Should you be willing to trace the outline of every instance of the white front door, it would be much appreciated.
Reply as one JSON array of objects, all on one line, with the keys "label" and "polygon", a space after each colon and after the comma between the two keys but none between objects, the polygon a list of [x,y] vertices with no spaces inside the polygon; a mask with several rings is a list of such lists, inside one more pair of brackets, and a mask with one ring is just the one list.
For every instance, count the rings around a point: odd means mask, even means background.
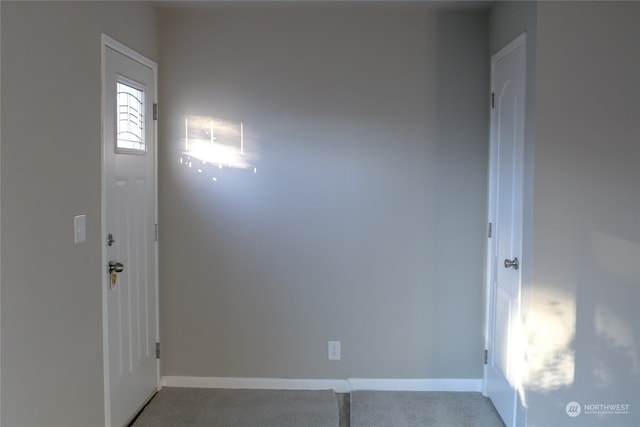
[{"label": "white front door", "polygon": [[518,391],[522,390],[523,335],[520,318],[522,239],[524,118],[525,98],[525,35],[523,34],[492,57],[492,104],[491,117],[489,215],[492,227],[492,235],[489,240],[488,261],[488,350],[484,389],[508,427],[516,425],[516,408],[518,404]]},{"label": "white front door", "polygon": [[155,185],[155,125],[153,117],[153,105],[155,101],[155,64],[134,59],[139,56],[124,48],[118,49],[118,43],[106,38],[103,48],[103,187],[104,289],[103,293],[105,316],[105,390],[107,426],[125,426],[158,388],[156,351],[157,333],[157,309],[155,220],[156,216]]}]

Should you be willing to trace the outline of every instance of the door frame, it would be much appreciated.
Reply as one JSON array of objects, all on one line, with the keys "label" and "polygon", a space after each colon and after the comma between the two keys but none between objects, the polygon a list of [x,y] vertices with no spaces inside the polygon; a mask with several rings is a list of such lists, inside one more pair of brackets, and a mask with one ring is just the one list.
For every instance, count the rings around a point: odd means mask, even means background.
[{"label": "door frame", "polygon": [[[2,388],[1,371],[2,373],[1,364],[2,355],[1,346],[1,319],[0,322],[0,425],[2,421],[1,409],[2,405]],[[1,274],[1,267],[2,263],[1,258],[1,226],[0,228],[0,320],[1,318],[1,296],[2,292],[1,279],[2,275]],[[1,204],[1,190],[0,193],[0,225],[1,223],[1,211],[2,213]],[[1,129],[0,132],[0,154],[1,152],[1,144]],[[0,165],[1,163],[1,155],[0,157]],[[0,124],[0,130],[1,128],[1,123]],[[0,187],[1,189],[1,182]],[[0,97],[1,100],[1,94]],[[0,175],[1,178],[1,172]],[[1,70],[1,65],[0,69]],[[0,80],[1,82],[1,77]],[[1,117],[0,121],[1,122]]]},{"label": "door frame", "polygon": [[[525,170],[526,159],[527,105],[527,68],[526,64],[527,46],[527,33],[523,32],[491,57],[491,80],[490,85],[491,93],[495,91],[494,72],[494,65],[517,48],[522,46],[525,50],[524,84],[525,88],[522,159],[522,187],[520,192],[522,200],[522,234],[520,252],[521,260],[525,258],[521,271],[519,283],[518,318],[521,323],[523,319],[523,311],[522,302],[524,269],[528,269],[527,261],[523,254],[526,243],[524,230],[526,226],[525,221],[527,204],[525,200],[526,177]],[[488,234],[486,250],[485,289],[486,300],[485,305],[485,352],[492,347],[492,337],[491,330],[495,316],[495,306],[494,302],[496,290],[494,286],[496,272],[494,267],[497,255],[497,246],[495,237]],[[497,169],[498,149],[494,132],[494,113],[491,109],[490,122],[488,191],[488,202],[487,211],[489,227],[495,230],[496,222],[496,207],[498,202],[497,187]],[[523,403],[524,395],[521,373],[518,383],[514,384],[516,395],[516,399],[514,411],[514,426],[523,425],[526,418],[526,407]],[[483,367],[483,375],[482,394],[487,397],[488,393],[487,387],[488,367],[485,354],[485,363]]]},{"label": "door frame", "polygon": [[[100,273],[101,280],[103,352],[103,368],[105,423],[105,427],[111,427],[111,413],[109,363],[108,293],[109,281],[106,273],[108,264],[107,245],[103,243],[107,234],[106,193],[106,175],[105,171],[106,153],[106,141],[104,115],[106,108],[106,102],[104,90],[104,84],[106,73],[106,49],[110,48],[127,57],[148,67],[153,71],[154,81],[154,95],[153,104],[157,103],[158,93],[157,64],[144,56],[105,34],[101,34],[101,157],[101,233],[100,238],[102,259]],[[154,134],[152,143],[154,148],[153,168],[154,184],[153,192],[154,204],[154,223],[158,224],[158,184],[157,161],[157,120],[153,120]],[[156,342],[159,342],[159,310],[158,245],[157,240],[154,249],[154,264],[155,276],[154,285],[156,292],[155,304],[156,328],[155,334]],[[156,379],[157,389],[160,390],[160,365],[158,359],[156,365]]]}]

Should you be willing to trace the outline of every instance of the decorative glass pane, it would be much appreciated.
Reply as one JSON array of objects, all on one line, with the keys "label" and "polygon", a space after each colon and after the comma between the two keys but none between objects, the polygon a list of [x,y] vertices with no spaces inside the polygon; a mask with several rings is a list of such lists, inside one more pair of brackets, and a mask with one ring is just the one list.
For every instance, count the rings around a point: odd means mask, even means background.
[{"label": "decorative glass pane", "polygon": [[144,112],[144,92],[123,82],[117,81],[117,129],[116,148],[127,150],[145,151]]}]

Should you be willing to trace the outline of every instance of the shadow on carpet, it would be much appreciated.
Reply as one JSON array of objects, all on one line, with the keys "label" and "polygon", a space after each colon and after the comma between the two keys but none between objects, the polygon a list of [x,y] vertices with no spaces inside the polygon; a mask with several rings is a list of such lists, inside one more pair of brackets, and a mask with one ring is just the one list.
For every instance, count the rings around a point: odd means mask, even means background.
[{"label": "shadow on carpet", "polygon": [[423,427],[427,426],[460,427],[504,427],[503,422],[489,399],[478,393],[456,392],[418,392],[356,391],[351,394],[351,406],[350,411],[351,427]]},{"label": "shadow on carpet", "polygon": [[156,395],[133,423],[132,427],[201,427],[235,426],[280,427],[306,426],[311,427],[339,427],[339,412],[337,400],[334,392],[330,390],[318,391],[266,390],[170,388],[165,387]]}]

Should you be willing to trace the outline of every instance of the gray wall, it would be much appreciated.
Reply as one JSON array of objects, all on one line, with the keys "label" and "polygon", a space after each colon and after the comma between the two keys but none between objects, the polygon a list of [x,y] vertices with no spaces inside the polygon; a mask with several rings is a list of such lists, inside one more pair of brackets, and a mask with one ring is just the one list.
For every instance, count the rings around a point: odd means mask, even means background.
[{"label": "gray wall", "polygon": [[[379,377],[384,378],[478,378],[482,377],[483,326],[483,281],[488,118],[488,37],[486,13],[429,12],[416,6],[315,6],[250,7],[217,7],[207,10],[162,10],[161,19],[160,237],[162,375],[305,378]],[[178,162],[184,148],[184,116],[205,116],[245,127],[258,171],[222,169],[201,164],[202,174]],[[327,340],[342,341],[341,362],[327,362]]]},{"label": "gray wall", "polygon": [[[101,143],[100,80],[100,33],[106,33],[153,59],[158,57],[155,12],[149,3],[91,2],[84,3],[26,2],[15,3],[2,1],[2,58],[2,165],[2,305],[1,309],[2,369],[2,425],[14,427],[61,426],[97,426],[104,425],[102,355],[100,195]],[[73,215],[87,214],[87,242],[73,245]]]},{"label": "gray wall", "polygon": [[[405,6],[362,9],[347,7],[220,8],[206,12],[164,10],[162,16],[162,48],[158,50],[153,7],[147,3],[1,3],[2,99],[2,191],[1,424],[13,426],[101,425],[103,417],[100,282],[100,32],[105,32],[155,60],[161,52],[161,112],[160,183],[163,375],[303,377],[481,377],[487,107],[488,54],[496,51],[525,29],[528,33],[527,166],[529,255],[525,255],[525,319],[529,333],[528,425],[635,425],[640,407],[639,299],[640,295],[640,124],[639,4],[498,3],[491,12],[491,38],[482,13],[436,13]],[[228,170],[195,172],[179,164],[184,115],[206,115],[245,125],[258,172]],[[630,416],[568,418],[563,408],[569,402],[631,404]],[[72,217],[82,212],[88,215],[88,242],[77,246],[72,244]],[[326,362],[326,340],[342,340],[343,361]]]},{"label": "gray wall", "polygon": [[640,3],[541,3],[538,8],[537,135],[535,158],[533,294],[531,298],[529,380],[530,425],[543,426],[561,423],[569,425],[565,410],[566,402],[630,404],[631,414],[607,416],[582,415],[571,421],[576,425],[638,425],[640,418],[640,262],[640,49]]},{"label": "gray wall", "polygon": [[[573,2],[542,2],[537,5],[498,3],[491,12],[492,53],[524,29],[535,34],[528,47],[535,49],[533,62],[526,69],[534,72],[534,112],[528,111],[527,119],[532,121],[527,128],[529,146],[527,165],[533,165],[533,181],[527,191],[532,190],[531,267],[526,283],[524,306],[528,340],[526,384],[527,426],[639,425],[640,417],[640,313],[637,308],[640,297],[640,61],[640,3]],[[630,415],[597,416],[584,413],[573,419],[566,415],[565,407],[571,400],[583,404],[630,404]]]}]

